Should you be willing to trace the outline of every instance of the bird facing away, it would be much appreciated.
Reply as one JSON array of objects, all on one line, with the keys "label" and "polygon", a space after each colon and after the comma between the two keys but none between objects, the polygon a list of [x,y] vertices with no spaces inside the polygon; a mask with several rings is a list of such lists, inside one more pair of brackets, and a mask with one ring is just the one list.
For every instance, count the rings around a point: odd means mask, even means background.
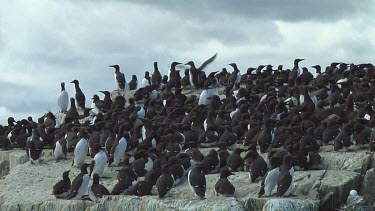
[{"label": "bird facing away", "polygon": [[228,179],[229,176],[234,174],[226,168],[222,170],[220,174],[220,179],[216,182],[215,187],[216,195],[231,196],[233,196],[235,192],[235,188],[233,185]]},{"label": "bird facing away", "polygon": [[95,173],[93,175],[93,182],[92,186],[88,189],[89,198],[93,201],[97,203],[99,203],[101,198],[104,196],[102,195],[110,195],[110,193],[106,187],[101,184],[99,184],[99,175]]}]

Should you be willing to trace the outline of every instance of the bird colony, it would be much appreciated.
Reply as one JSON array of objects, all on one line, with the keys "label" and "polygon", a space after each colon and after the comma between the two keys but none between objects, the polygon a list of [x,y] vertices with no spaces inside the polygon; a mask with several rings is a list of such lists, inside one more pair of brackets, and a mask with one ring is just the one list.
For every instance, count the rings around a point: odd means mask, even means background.
[{"label": "bird colony", "polygon": [[[57,99],[58,113],[49,112],[35,122],[31,117],[16,121],[13,117],[8,117],[8,125],[0,126],[0,144],[3,150],[23,149],[34,166],[43,162],[42,151],[46,148],[52,148],[55,161],[68,159],[67,154],[73,154],[71,168],[80,168],[79,175],[69,175],[70,169],[62,173],[62,180],[56,179],[56,184],[50,187],[54,197],[69,200],[91,200],[98,203],[104,195],[156,195],[161,199],[168,197],[168,192],[183,180],[187,180],[192,192],[191,197],[204,200],[206,196],[206,175],[211,174],[220,174],[214,188],[216,194],[229,197],[236,195],[236,188],[230,181],[230,177],[240,171],[249,172],[248,183],[259,183],[258,197],[293,197],[291,189],[295,171],[311,171],[321,169],[321,157],[318,152],[323,145],[331,146],[336,152],[346,152],[358,148],[375,151],[374,113],[375,81],[375,67],[371,64],[333,63],[325,68],[320,66],[300,67],[301,59],[296,59],[289,69],[279,65],[276,69],[271,65],[261,65],[241,71],[234,62],[218,71],[208,72],[206,66],[215,60],[216,54],[199,66],[192,61],[185,63],[173,62],[167,75],[162,76],[157,63],[153,63],[154,73],[146,72],[139,82],[134,74],[129,82],[116,64],[107,68],[114,68],[115,91],[101,91],[92,97],[91,106],[87,107],[88,101],[77,79],[70,82],[75,88],[75,95],[69,98],[64,82],[61,83],[61,92]],[[109,191],[100,181],[107,171],[117,171],[117,184]],[[185,90],[195,90],[197,94],[184,95]],[[128,100],[120,93],[132,93]],[[220,89],[222,93],[215,94],[214,89]],[[354,196],[357,192],[353,190],[349,196]],[[204,155],[203,148],[209,148]]]}]

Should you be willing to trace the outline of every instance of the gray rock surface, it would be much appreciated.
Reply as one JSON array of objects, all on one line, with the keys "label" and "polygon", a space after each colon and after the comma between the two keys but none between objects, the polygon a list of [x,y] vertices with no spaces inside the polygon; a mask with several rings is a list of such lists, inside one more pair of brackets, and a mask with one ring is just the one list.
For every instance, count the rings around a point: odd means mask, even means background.
[{"label": "gray rock surface", "polygon": [[365,175],[363,181],[362,186],[360,192],[359,192],[361,196],[365,197],[366,200],[368,204],[373,204],[375,201],[375,171],[373,167],[372,169],[368,170]]},{"label": "gray rock surface", "polygon": [[[329,208],[339,206],[347,197],[350,190],[361,188],[361,174],[372,158],[372,154],[368,154],[364,151],[343,153],[322,152],[324,164],[328,170],[308,171],[296,171],[292,191],[296,196],[290,197],[286,199],[273,196],[269,198],[258,198],[257,193],[261,183],[250,183],[247,172],[238,172],[229,178],[236,188],[236,193],[234,197],[226,197],[216,196],[214,192],[214,185],[219,178],[219,174],[207,175],[207,191],[205,200],[198,200],[191,192],[185,178],[179,185],[172,189],[164,199],[160,200],[156,195],[143,197],[129,196],[109,196],[104,198],[101,203],[97,204],[87,201],[69,201],[56,199],[51,194],[52,186],[61,179],[63,171],[71,169],[70,178],[72,179],[79,173],[79,169],[71,166],[72,153],[68,153],[68,159],[57,162],[52,158],[52,150],[44,150],[44,161],[37,164],[31,164],[28,160],[24,150],[13,150],[9,151],[0,151],[0,175],[6,175],[0,182],[0,210],[93,210],[122,210],[126,209],[141,210],[260,210],[275,210],[275,205],[281,210],[318,210],[323,204],[323,198],[331,193],[331,200],[327,202]],[[120,167],[106,167],[104,176],[109,178],[101,179],[101,183],[111,191],[116,182],[116,170]],[[367,200],[373,194],[371,190],[374,170],[370,169],[366,174],[360,194],[364,195]],[[204,155],[208,153],[209,148],[202,150]],[[91,162],[87,156],[86,163]]]},{"label": "gray rock surface", "polygon": [[296,210],[311,211],[315,211],[319,209],[319,201],[315,200],[305,199],[306,200],[286,199],[272,199],[267,201],[262,210],[263,211],[285,211]]}]

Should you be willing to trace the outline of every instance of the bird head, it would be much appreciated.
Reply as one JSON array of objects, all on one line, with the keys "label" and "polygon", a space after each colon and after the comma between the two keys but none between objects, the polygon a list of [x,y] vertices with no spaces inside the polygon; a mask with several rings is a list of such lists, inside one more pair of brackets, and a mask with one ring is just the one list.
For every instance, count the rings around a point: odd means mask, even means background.
[{"label": "bird head", "polygon": [[194,64],[194,62],[192,61],[187,62],[185,65],[188,65],[193,66]]},{"label": "bird head", "polygon": [[233,68],[237,68],[237,67],[236,63],[230,63],[229,65],[233,67]]},{"label": "bird head", "polygon": [[294,65],[298,65],[298,63],[306,59],[295,59],[294,61]]},{"label": "bird head", "polygon": [[79,81],[75,79],[76,80],[71,81],[70,83],[78,84],[79,82]]},{"label": "bird head", "polygon": [[119,65],[115,64],[117,65],[112,65],[108,66],[111,67],[115,68],[115,70],[116,72],[120,70],[120,69]]}]

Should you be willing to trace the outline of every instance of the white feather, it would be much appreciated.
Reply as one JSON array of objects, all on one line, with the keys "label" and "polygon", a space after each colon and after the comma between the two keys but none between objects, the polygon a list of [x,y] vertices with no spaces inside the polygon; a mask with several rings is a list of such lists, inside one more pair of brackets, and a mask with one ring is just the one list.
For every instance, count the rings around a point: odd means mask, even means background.
[{"label": "white feather", "polygon": [[57,159],[61,159],[65,158],[65,156],[63,152],[62,147],[59,141],[57,141],[55,145],[55,148],[53,152],[54,154],[54,158]]},{"label": "white feather", "polygon": [[212,97],[214,94],[214,92],[210,89],[206,89],[202,91],[199,98],[198,105],[209,105],[211,103]]},{"label": "white feather", "polygon": [[144,87],[150,85],[149,81],[145,78],[143,78],[141,83],[141,87]]},{"label": "white feather", "polygon": [[106,153],[104,151],[100,150],[101,151],[97,153],[94,158],[95,164],[92,172],[91,173],[92,175],[96,173],[97,174],[98,174],[100,178],[103,174],[106,164],[108,160]]},{"label": "white feather", "polygon": [[123,137],[119,140],[119,144],[116,147],[114,154],[114,160],[112,164],[110,165],[114,166],[118,166],[119,163],[121,159],[125,153],[125,152],[127,148],[127,140]]},{"label": "white feather", "polygon": [[279,173],[279,168],[277,167],[268,172],[268,173],[265,179],[265,196],[271,196],[273,190],[276,186],[277,184],[277,180]]},{"label": "white feather", "polygon": [[66,112],[68,108],[69,102],[69,98],[68,94],[66,90],[64,90],[59,94],[58,101],[58,105],[61,113],[62,112]]},{"label": "white feather", "polygon": [[83,138],[81,138],[79,142],[77,144],[74,150],[74,163],[73,161],[74,166],[79,167],[83,164],[87,155],[88,149],[88,143],[87,139]]}]

